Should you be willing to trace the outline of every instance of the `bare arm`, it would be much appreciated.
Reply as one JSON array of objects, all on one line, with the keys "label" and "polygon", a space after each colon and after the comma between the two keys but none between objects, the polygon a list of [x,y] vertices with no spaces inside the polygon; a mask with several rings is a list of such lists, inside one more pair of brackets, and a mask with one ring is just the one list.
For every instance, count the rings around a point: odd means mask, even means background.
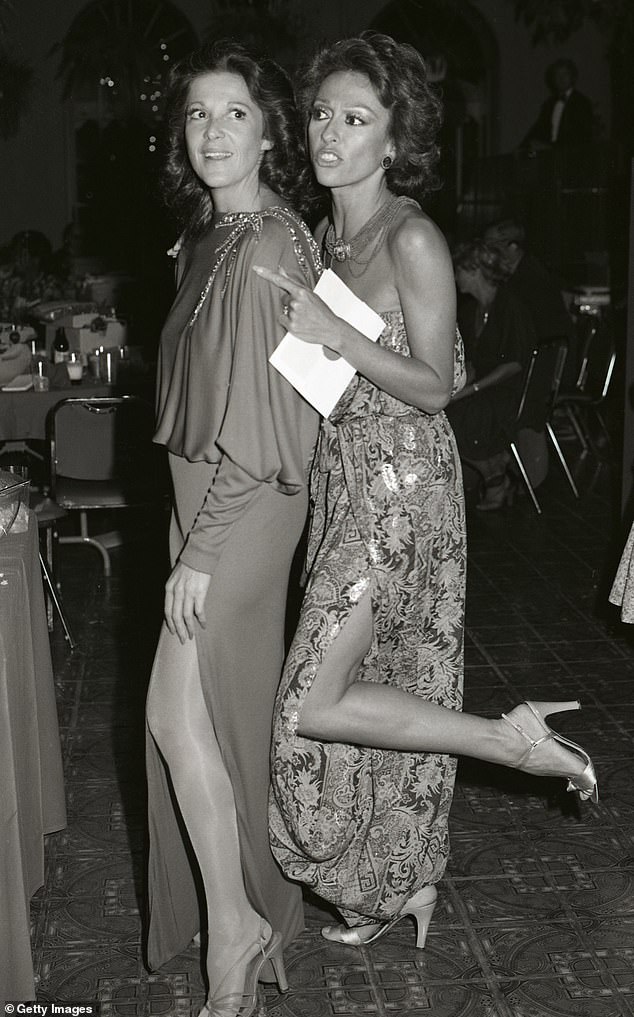
[{"label": "bare arm", "polygon": [[404,402],[430,413],[437,413],[448,403],[452,387],[455,332],[455,286],[450,257],[441,234],[429,220],[410,218],[395,230],[389,246],[397,292],[404,316],[412,357],[406,358],[372,342],[337,316],[308,289],[292,283],[283,275],[258,266],[255,271],[290,294],[289,313],[282,319],[293,334],[304,341],[322,344],[344,358],[362,374],[380,388]]},{"label": "bare arm", "polygon": [[406,219],[395,232],[389,247],[394,269],[395,284],[404,317],[411,357],[405,358],[369,342],[355,332],[338,350],[356,369],[379,387],[402,401],[429,413],[435,413],[443,409],[449,401],[452,389],[456,319],[456,300],[453,268],[444,238],[430,220],[417,217]]}]

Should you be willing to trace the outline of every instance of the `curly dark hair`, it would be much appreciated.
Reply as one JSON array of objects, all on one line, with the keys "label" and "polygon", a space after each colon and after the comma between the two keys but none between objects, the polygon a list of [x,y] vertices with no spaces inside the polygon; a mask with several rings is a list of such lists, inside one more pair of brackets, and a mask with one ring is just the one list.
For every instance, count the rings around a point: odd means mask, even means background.
[{"label": "curly dark hair", "polygon": [[213,71],[225,71],[239,75],[244,79],[251,97],[263,115],[265,136],[273,143],[272,148],[264,153],[260,167],[260,178],[294,208],[301,210],[309,204],[312,195],[311,176],[305,149],[303,128],[289,77],[281,67],[268,57],[261,56],[232,40],[224,39],[207,44],[185,57],[172,68],[168,81],[165,126],[165,154],[161,182],[162,196],[187,240],[200,235],[210,222],[213,212],[213,202],[209,191],[192,169],[187,153],[185,141],[185,109],[190,86],[195,78]]},{"label": "curly dark hair", "polygon": [[479,238],[474,239],[458,244],[453,253],[453,259],[454,269],[463,268],[469,270],[479,269],[486,280],[492,285],[498,286],[509,278],[511,273],[502,253],[498,247]]},{"label": "curly dark hair", "polygon": [[483,235],[486,242],[495,246],[514,244],[524,251],[526,248],[526,231],[522,223],[513,218],[506,218],[508,219],[496,220],[490,223],[485,227]]},{"label": "curly dark hair", "polygon": [[570,77],[571,83],[574,87],[578,77],[578,68],[574,61],[568,58],[559,58],[549,65],[545,73],[545,80],[547,85],[551,90],[555,90],[555,81],[557,72],[562,69],[566,71]]},{"label": "curly dark hair", "polygon": [[434,87],[428,80],[425,62],[417,50],[409,44],[396,42],[391,36],[367,30],[357,37],[338,41],[319,50],[301,76],[298,91],[298,101],[306,123],[321,83],[332,74],[344,71],[358,72],[368,77],[381,103],[390,112],[390,134],[396,150],[394,162],[386,172],[387,184],[392,193],[421,197],[440,186],[436,170],[439,157],[437,138],[442,121],[442,103]]}]

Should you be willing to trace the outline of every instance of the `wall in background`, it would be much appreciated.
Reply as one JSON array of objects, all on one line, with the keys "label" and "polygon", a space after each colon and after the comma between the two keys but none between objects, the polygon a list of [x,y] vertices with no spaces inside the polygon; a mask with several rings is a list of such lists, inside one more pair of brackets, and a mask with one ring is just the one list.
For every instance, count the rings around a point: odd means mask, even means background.
[{"label": "wall in background", "polygon": [[[84,0],[21,0],[7,19],[12,52],[16,59],[27,59],[36,67],[32,101],[17,137],[0,141],[0,178],[2,182],[2,201],[0,211],[0,244],[6,243],[17,230],[42,229],[55,248],[61,241],[62,231],[70,216],[73,200],[68,162],[70,156],[68,116],[61,98],[61,83],[55,78],[60,55],[51,55],[51,46],[62,39],[77,14],[84,8]],[[499,93],[496,104],[494,144],[501,153],[515,147],[534,118],[544,94],[544,70],[559,55],[571,56],[580,66],[579,88],[590,96],[606,125],[609,119],[609,86],[603,39],[590,25],[581,29],[565,46],[532,48],[527,30],[513,19],[512,5],[505,0],[473,0],[473,5],[492,28],[499,46]],[[318,5],[305,0],[306,50],[316,41],[354,34],[366,27],[387,5],[381,0],[324,0]],[[195,31],[201,35],[209,19],[206,0],[173,0],[190,21]]]}]

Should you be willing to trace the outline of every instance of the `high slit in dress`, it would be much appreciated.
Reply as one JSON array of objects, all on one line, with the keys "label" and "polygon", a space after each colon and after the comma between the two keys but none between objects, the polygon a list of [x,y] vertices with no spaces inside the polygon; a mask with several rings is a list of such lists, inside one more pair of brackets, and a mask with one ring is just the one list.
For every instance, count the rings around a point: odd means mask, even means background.
[{"label": "high slit in dress", "polygon": [[[286,272],[297,281],[312,286],[320,267],[319,253],[305,224],[286,208],[274,207],[255,213],[216,215],[208,232],[179,257],[179,289],[161,338],[156,441],[167,446],[175,497],[170,534],[171,557],[211,576],[205,604],[206,628],[196,627],[197,663],[204,699],[234,792],[244,882],[251,905],[289,942],[303,929],[301,890],[285,878],[270,852],[267,813],[271,717],[283,661],[286,594],[292,559],[306,521],[308,471],[318,432],[318,415],[267,362],[281,337],[281,294],[252,271],[255,263]],[[148,730],[147,749],[149,852],[148,871],[148,963],[157,969],[185,948],[199,929],[204,905],[199,872],[160,751]],[[178,640],[163,628],[154,664],[153,677],[179,659]]]},{"label": "high slit in dress", "polygon": [[[269,813],[272,851],[287,875],[304,883],[337,907],[350,925],[393,917],[416,890],[441,879],[446,863],[449,843],[447,825],[456,769],[456,757],[435,753],[412,753],[317,741],[297,735],[298,715],[322,660],[355,607],[367,593],[371,599],[374,637],[357,679],[391,685],[457,711],[462,706],[463,636],[466,559],[465,520],[460,464],[453,432],[443,412],[431,416],[402,402],[357,375],[328,420],[323,422],[311,482],[313,513],[308,552],[309,577],[297,632],[287,659],[275,709]],[[403,356],[410,356],[403,315],[399,310],[383,314],[386,326],[378,342]],[[456,335],[454,391],[464,385],[464,361],[461,338]]]}]

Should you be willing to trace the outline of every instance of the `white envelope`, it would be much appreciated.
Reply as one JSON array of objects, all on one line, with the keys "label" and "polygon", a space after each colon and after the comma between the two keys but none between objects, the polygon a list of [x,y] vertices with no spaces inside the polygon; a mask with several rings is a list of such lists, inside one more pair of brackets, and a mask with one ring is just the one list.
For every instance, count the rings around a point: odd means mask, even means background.
[{"label": "white envelope", "polygon": [[[325,417],[329,416],[356,371],[343,357],[331,359],[322,345],[304,342],[288,331],[269,359],[270,363],[288,380],[299,393]],[[376,341],[385,327],[385,322],[376,312],[354,294],[331,269],[325,269],[313,290],[336,315],[344,320],[372,341]]]}]

